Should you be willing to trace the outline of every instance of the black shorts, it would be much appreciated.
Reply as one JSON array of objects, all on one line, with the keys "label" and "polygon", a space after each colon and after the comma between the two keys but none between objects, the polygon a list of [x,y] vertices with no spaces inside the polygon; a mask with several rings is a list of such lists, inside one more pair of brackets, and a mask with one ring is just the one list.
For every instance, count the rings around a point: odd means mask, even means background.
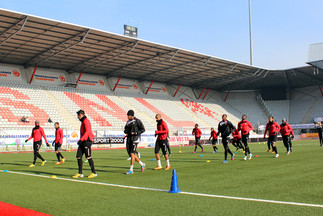
[{"label": "black shorts", "polygon": [[40,149],[42,145],[42,141],[36,141],[35,143],[34,141],[33,148],[34,152],[38,152]]},{"label": "black shorts", "polygon": [[216,145],[218,141],[216,138],[214,139],[212,139],[212,145]]},{"label": "black shorts", "polygon": [[239,144],[241,141],[241,139],[233,139],[232,142],[232,144]]},{"label": "black shorts", "polygon": [[159,153],[160,149],[162,150],[163,155],[166,155],[167,153],[167,140],[158,140],[157,138],[155,145],[155,154]]},{"label": "black shorts", "polygon": [[79,146],[77,152],[76,157],[81,159],[83,156],[84,153],[86,158],[92,157],[91,156],[91,149],[92,141],[83,141]]},{"label": "black shorts", "polygon": [[248,143],[249,139],[249,134],[245,134],[247,135],[242,135],[242,141],[244,144]]},{"label": "black shorts", "polygon": [[195,137],[195,145],[198,145],[201,138],[202,137]]},{"label": "black shorts", "polygon": [[290,135],[282,135],[283,143],[289,143],[291,138]]},{"label": "black shorts", "polygon": [[54,145],[55,151],[60,151],[61,149],[62,144],[58,143],[55,143],[55,147]]},{"label": "black shorts", "polygon": [[133,153],[137,153],[137,149],[136,151],[138,143],[139,142],[134,142],[132,138],[127,138],[126,142],[126,146],[127,152],[130,156],[131,153],[135,154]]},{"label": "black shorts", "polygon": [[230,138],[227,136],[222,136],[222,144],[224,145],[228,145],[229,141]]},{"label": "black shorts", "polygon": [[274,136],[269,136],[268,141],[270,143],[276,142],[277,140],[277,135],[272,135]]}]

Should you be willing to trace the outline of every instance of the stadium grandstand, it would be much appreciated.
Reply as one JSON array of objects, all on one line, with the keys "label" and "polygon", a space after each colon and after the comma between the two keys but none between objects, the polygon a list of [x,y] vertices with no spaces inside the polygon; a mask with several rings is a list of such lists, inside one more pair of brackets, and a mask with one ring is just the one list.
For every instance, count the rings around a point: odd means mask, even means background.
[{"label": "stadium grandstand", "polygon": [[[94,29],[1,9],[0,14],[0,134],[2,138],[9,137],[15,139],[28,136],[34,121],[38,120],[47,129],[54,131],[53,126],[48,120],[59,121],[71,140],[67,140],[73,144],[73,137],[77,136],[80,123],[76,117],[76,110],[83,109],[90,120],[97,136],[123,135],[123,128],[127,119],[126,111],[133,108],[137,117],[143,120],[146,127],[148,138],[143,142],[149,144],[153,138],[156,123],[154,117],[156,113],[160,113],[171,129],[170,136],[179,136],[181,131],[189,136],[195,122],[208,131],[210,127],[217,125],[223,113],[227,113],[230,120],[236,125],[243,114],[247,114],[250,121],[256,126],[253,134],[260,134],[259,128],[267,122],[270,115],[274,115],[278,122],[285,117],[291,124],[302,124],[312,129],[314,119],[322,116],[323,93],[320,85],[323,80],[321,58],[311,57],[308,66],[281,70],[274,70],[244,64],[165,45]],[[22,117],[28,117],[29,122],[20,121]]]}]

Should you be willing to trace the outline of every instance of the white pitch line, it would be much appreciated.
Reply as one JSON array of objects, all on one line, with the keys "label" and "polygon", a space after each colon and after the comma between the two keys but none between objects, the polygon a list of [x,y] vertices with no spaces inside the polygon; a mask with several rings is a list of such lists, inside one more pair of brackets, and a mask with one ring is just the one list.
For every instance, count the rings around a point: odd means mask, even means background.
[{"label": "white pitch line", "polygon": [[[302,203],[294,202],[282,201],[270,200],[262,199],[250,198],[238,197],[219,195],[205,194],[201,193],[187,192],[182,191],[178,194],[183,194],[190,195],[207,197],[220,198],[236,200],[251,201],[257,202],[272,203],[277,204],[292,205],[299,206],[312,207],[323,208],[323,205],[317,204]],[[126,188],[143,190],[156,191],[164,192],[168,192],[168,190],[159,189],[142,187],[132,186],[114,184],[98,182],[86,181],[83,180],[69,179],[57,177],[55,179],[73,182],[85,183],[89,184],[100,185],[115,187]],[[21,172],[9,171],[6,173],[11,173],[15,174],[31,176],[38,177],[46,178],[50,178],[52,177],[48,176],[33,174],[25,173]],[[0,172],[5,172],[2,170],[0,170]]]}]

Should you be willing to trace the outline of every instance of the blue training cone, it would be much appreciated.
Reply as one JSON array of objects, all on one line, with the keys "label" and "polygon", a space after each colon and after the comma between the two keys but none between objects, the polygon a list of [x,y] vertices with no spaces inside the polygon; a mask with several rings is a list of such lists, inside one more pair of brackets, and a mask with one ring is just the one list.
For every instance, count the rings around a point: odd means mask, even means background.
[{"label": "blue training cone", "polygon": [[169,193],[178,193],[180,192],[179,189],[177,177],[176,171],[174,168],[173,171],[171,185]]}]

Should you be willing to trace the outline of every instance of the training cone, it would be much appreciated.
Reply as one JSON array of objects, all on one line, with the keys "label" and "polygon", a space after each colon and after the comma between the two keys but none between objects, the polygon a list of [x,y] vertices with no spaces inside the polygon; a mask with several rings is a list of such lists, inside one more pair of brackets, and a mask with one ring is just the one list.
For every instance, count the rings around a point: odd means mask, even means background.
[{"label": "training cone", "polygon": [[208,160],[205,162],[209,163],[212,161]]},{"label": "training cone", "polygon": [[182,153],[182,151],[177,152],[180,153]]},{"label": "training cone", "polygon": [[56,175],[52,175],[51,178],[54,179],[58,177]]},{"label": "training cone", "polygon": [[3,172],[10,172],[8,170],[4,170]]},{"label": "training cone", "polygon": [[171,185],[169,193],[177,193],[181,192],[179,190],[177,176],[176,171],[174,168],[173,171]]}]

